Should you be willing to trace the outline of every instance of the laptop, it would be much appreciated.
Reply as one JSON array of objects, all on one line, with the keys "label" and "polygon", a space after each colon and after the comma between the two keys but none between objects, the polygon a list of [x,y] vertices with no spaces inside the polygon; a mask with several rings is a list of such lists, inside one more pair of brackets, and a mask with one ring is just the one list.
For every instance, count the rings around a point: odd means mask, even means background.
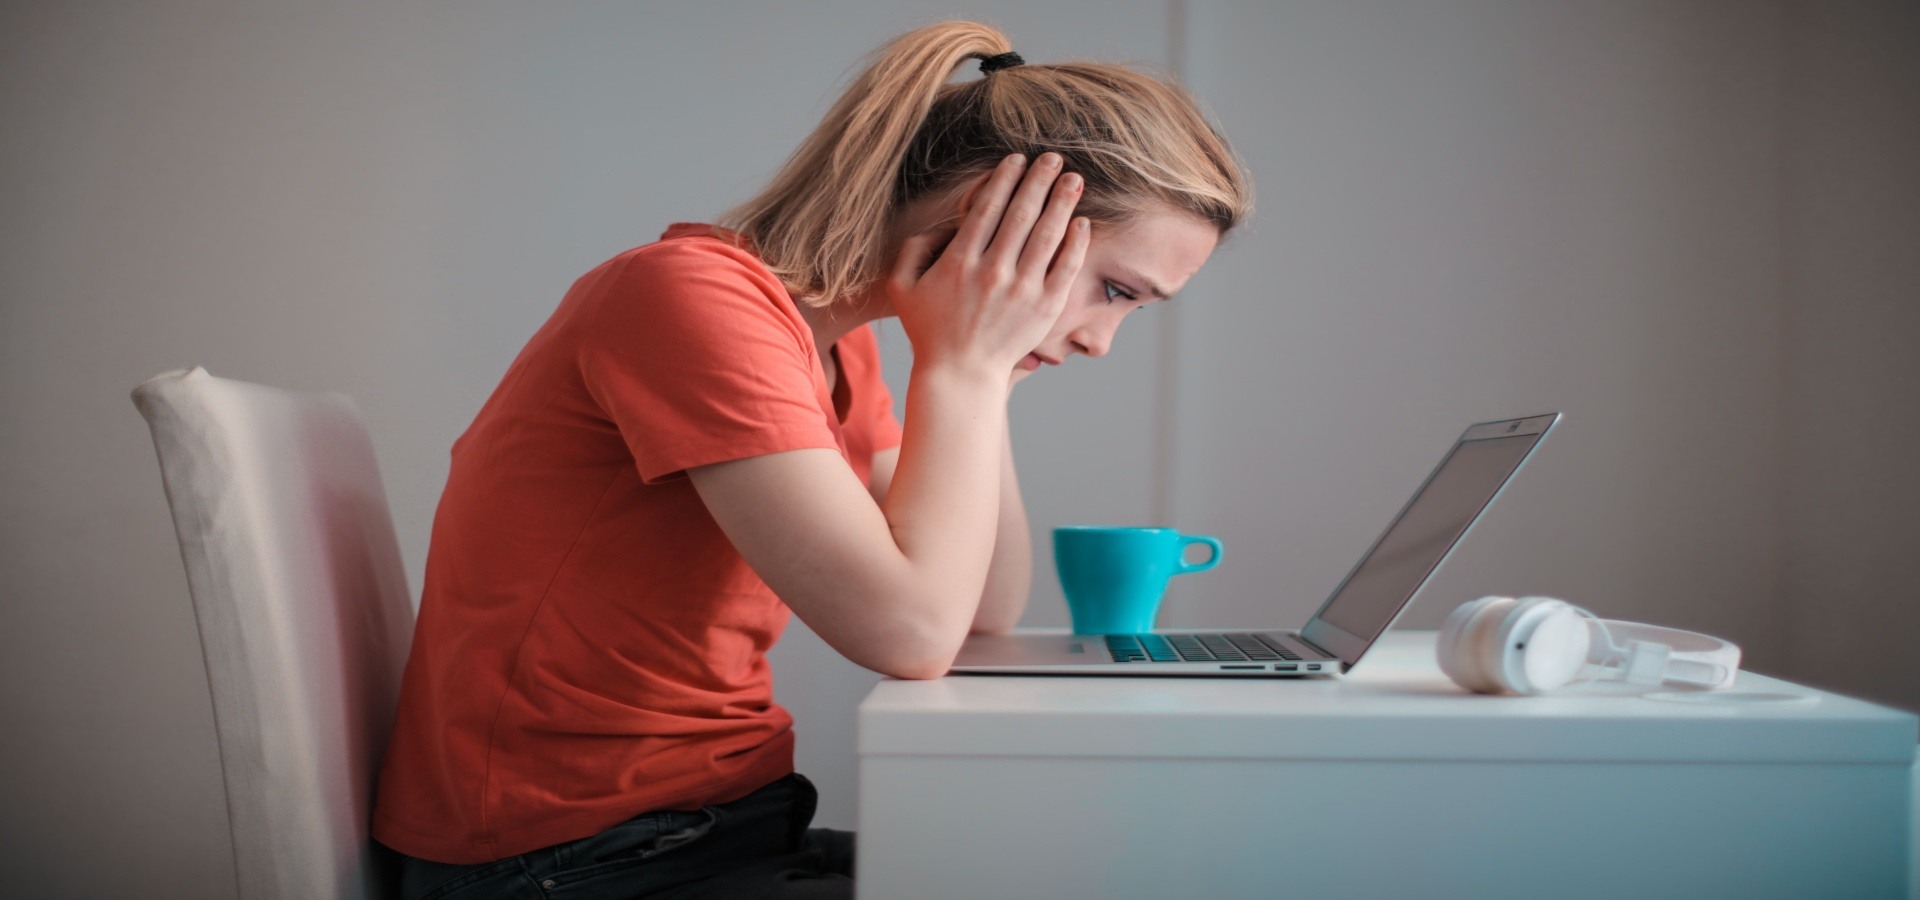
[{"label": "laptop", "polygon": [[1026,634],[972,635],[964,643],[951,670],[957,673],[1252,677],[1325,677],[1346,674],[1398,617],[1561,418],[1557,413],[1471,425],[1374,544],[1303,628],[1297,631],[1173,632],[1096,635]]}]

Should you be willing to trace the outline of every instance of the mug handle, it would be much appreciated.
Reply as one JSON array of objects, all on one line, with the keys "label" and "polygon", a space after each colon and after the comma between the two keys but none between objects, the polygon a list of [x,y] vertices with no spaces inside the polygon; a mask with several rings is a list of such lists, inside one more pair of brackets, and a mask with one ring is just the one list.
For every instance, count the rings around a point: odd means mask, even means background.
[{"label": "mug handle", "polygon": [[[1222,543],[1217,538],[1201,535],[1180,535],[1180,551],[1175,574],[1186,574],[1210,570],[1220,563],[1223,552]],[[1207,544],[1211,549],[1211,557],[1203,562],[1190,564],[1185,561],[1185,552],[1188,546],[1198,543]]]}]

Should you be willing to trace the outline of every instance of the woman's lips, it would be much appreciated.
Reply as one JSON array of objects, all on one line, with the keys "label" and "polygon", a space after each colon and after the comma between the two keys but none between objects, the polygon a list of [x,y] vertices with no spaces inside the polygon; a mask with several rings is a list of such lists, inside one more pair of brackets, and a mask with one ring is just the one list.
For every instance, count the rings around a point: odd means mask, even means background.
[{"label": "woman's lips", "polygon": [[1059,362],[1039,355],[1036,353],[1030,353],[1019,363],[1019,367],[1029,371],[1037,370],[1042,364],[1058,366]]}]

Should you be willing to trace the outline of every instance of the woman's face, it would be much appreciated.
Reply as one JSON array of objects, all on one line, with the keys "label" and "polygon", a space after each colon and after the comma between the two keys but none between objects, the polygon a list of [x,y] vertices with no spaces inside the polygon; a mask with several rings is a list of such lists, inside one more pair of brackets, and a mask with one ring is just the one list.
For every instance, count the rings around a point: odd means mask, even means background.
[{"label": "woman's face", "polygon": [[1081,269],[1073,285],[1066,307],[1043,343],[1024,359],[1015,375],[1015,381],[1045,365],[1059,365],[1076,353],[1096,358],[1107,354],[1122,320],[1134,310],[1176,294],[1209,258],[1218,242],[1218,233],[1213,226],[1186,212],[1169,210],[1153,213],[1117,230],[1096,224]]}]

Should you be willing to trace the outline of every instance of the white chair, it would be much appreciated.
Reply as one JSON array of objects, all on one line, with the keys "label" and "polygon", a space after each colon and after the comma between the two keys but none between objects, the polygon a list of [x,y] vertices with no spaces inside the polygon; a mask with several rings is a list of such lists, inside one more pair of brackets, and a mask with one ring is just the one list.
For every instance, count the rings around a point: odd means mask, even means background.
[{"label": "white chair", "polygon": [[352,401],[344,395],[297,393],[213,376],[196,368],[161,374],[133,390],[133,400],[150,424],[184,562],[212,695],[239,898],[243,900],[391,897],[396,882],[393,856],[368,838],[373,783],[391,726],[414,621],[402,563],[369,436]]}]

